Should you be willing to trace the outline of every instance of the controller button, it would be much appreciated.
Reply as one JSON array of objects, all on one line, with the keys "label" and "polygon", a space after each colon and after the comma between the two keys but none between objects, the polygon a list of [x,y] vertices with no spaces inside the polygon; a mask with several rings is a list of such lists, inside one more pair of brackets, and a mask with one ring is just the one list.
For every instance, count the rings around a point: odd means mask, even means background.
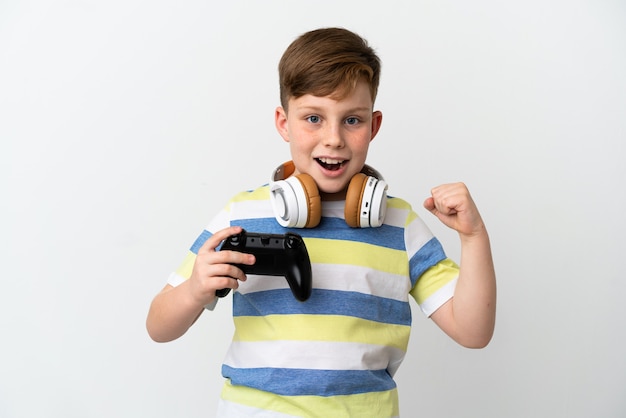
[{"label": "controller button", "polygon": [[289,235],[286,240],[285,243],[285,247],[289,249],[293,249],[296,248],[298,243],[296,238],[293,236]]},{"label": "controller button", "polygon": [[234,235],[230,237],[229,241],[232,246],[238,246],[241,244],[242,240],[240,238],[242,237],[239,235]]}]

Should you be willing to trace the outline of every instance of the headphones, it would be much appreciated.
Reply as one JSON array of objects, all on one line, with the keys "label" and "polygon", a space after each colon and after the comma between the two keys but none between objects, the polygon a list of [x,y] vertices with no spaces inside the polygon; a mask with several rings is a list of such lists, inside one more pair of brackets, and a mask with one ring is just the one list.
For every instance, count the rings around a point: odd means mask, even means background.
[{"label": "headphones", "polygon": [[[270,198],[276,220],[284,227],[307,228],[312,228],[318,225],[321,219],[321,199],[319,191],[315,182],[311,176],[307,174],[292,175],[295,171],[294,161],[288,161],[274,170],[270,180]],[[386,212],[388,186],[378,171],[369,166],[365,165],[359,174],[354,175],[349,184],[346,196],[344,213],[346,223],[353,228],[380,227],[383,223]]]}]

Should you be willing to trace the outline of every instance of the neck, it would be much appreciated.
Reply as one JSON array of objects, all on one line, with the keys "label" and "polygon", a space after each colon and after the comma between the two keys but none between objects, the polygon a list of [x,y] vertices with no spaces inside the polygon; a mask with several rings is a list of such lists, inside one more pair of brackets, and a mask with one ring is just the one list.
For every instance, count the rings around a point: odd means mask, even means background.
[{"label": "neck", "polygon": [[342,191],[334,193],[328,193],[320,192],[320,197],[322,201],[338,201],[345,200],[346,196],[346,190],[342,190]]}]

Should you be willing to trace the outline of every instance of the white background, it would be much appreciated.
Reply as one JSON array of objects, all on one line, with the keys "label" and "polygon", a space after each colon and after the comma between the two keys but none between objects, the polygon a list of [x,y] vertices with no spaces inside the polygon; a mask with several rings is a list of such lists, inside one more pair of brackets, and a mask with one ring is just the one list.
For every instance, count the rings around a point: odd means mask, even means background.
[{"label": "white background", "polygon": [[289,158],[288,149],[273,128],[273,113],[278,102],[277,63],[285,47],[300,33],[322,26],[344,26],[366,37],[384,60],[378,107],[384,114],[383,128],[370,149],[369,163],[380,169],[390,184],[390,193],[409,200],[457,260],[460,252],[457,237],[420,206],[432,185],[461,180],[468,184],[491,233],[499,290],[497,329],[492,344],[482,351],[459,348],[417,311],[408,357],[397,375],[403,417],[626,417],[626,283],[623,272],[626,228],[626,6],[623,1],[593,0],[503,2],[494,0],[344,1],[301,2],[282,0],[217,2],[203,1],[1,0],[0,5],[0,258],[3,275],[0,293],[0,417],[212,417],[222,382],[219,367],[232,332],[229,303],[206,315],[181,339],[167,344],[153,343],[143,326],[149,303],[206,223],[235,192],[265,183],[271,169]]}]

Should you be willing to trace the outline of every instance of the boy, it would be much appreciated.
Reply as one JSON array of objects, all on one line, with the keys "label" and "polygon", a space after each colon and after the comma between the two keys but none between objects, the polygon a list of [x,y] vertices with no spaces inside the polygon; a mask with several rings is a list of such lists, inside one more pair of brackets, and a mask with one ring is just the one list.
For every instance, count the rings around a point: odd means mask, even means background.
[{"label": "boy", "polygon": [[[235,334],[221,372],[226,379],[217,416],[255,416],[386,417],[399,416],[397,392],[393,376],[404,356],[408,342],[411,320],[408,296],[414,297],[423,311],[446,333],[462,346],[480,348],[489,344],[495,323],[495,276],[487,231],[465,185],[461,183],[437,186],[423,204],[442,222],[459,233],[462,249],[460,268],[445,256],[441,245],[407,203],[401,199],[380,195],[381,209],[368,228],[367,219],[352,219],[353,182],[366,170],[378,182],[380,175],[365,165],[369,145],[381,127],[382,113],[373,110],[381,66],[375,53],[360,36],[343,29],[331,28],[307,32],[289,45],[279,64],[281,105],[274,114],[277,130],[290,147],[292,161],[278,168],[270,184],[236,196],[197,239],[184,262],[153,301],[147,319],[148,332],[155,341],[170,341],[184,334],[206,307],[216,305],[216,290],[226,288],[238,290],[232,293]],[[294,299],[284,277],[248,277],[233,264],[255,264],[254,255],[216,250],[223,240],[243,229],[253,232],[272,233],[296,232],[304,237],[313,268],[313,289],[310,299],[302,303]],[[308,196],[302,222],[288,219],[295,212],[276,184],[283,182],[302,186]]]}]

